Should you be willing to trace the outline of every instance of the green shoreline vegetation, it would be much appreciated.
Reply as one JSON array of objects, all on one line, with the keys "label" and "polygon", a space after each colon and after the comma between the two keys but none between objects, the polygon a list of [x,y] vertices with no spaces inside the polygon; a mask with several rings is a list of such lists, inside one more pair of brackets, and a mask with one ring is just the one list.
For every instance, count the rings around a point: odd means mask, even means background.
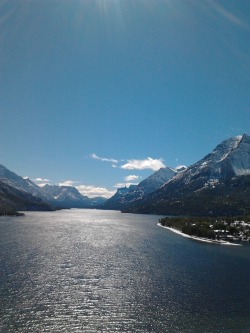
[{"label": "green shoreline vegetation", "polygon": [[159,219],[159,223],[163,226],[171,228],[176,229],[187,235],[194,236],[211,239],[224,239],[245,240],[250,240],[250,224],[243,221],[250,221],[250,216],[243,216],[235,218],[235,217],[216,218],[208,217],[167,217]]}]

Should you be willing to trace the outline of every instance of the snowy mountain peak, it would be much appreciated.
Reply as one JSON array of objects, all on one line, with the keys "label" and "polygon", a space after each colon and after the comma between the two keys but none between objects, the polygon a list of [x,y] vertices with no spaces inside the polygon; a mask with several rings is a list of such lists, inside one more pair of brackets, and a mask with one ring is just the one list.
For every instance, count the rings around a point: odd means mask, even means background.
[{"label": "snowy mountain peak", "polygon": [[224,141],[220,144],[212,151],[211,156],[216,162],[220,162],[227,158],[232,152],[238,148],[244,136],[242,135],[238,135],[240,136],[233,137],[228,139]]},{"label": "snowy mountain peak", "polygon": [[22,177],[9,170],[5,167],[2,165],[0,165],[0,179],[9,185],[20,190],[32,193],[33,195],[37,195],[37,191],[38,193],[40,191],[39,187],[35,184],[27,177]]},{"label": "snowy mountain peak", "polygon": [[209,165],[215,169],[225,169],[230,170],[236,175],[244,175],[250,173],[250,136],[245,134],[241,135],[227,139],[220,144],[213,150],[211,154],[207,155],[201,162],[201,167],[205,167]]},{"label": "snowy mountain peak", "polygon": [[137,188],[140,189],[142,189],[145,194],[151,193],[159,188],[169,180],[173,178],[176,174],[178,172],[169,167],[164,167],[166,168],[161,168],[153,174],[138,184]]},{"label": "snowy mountain peak", "polygon": [[249,212],[250,172],[250,136],[245,134],[239,136],[233,137],[220,143],[212,152],[196,163],[188,167],[186,171],[179,173],[158,190],[144,197],[142,201],[136,202],[124,208],[123,212],[154,213],[170,215],[218,215],[224,216],[229,214],[236,215]]},{"label": "snowy mountain peak", "polygon": [[139,183],[138,185],[131,185],[128,189],[127,187],[119,188],[113,197],[107,200],[101,207],[107,209],[120,209],[125,206],[131,203],[141,199],[147,195],[157,190],[164,184],[175,176],[178,173],[174,169],[167,167],[161,168],[153,174]]},{"label": "snowy mountain peak", "polygon": [[230,138],[217,145],[213,151],[202,159],[182,172],[178,172],[175,177],[162,186],[165,187],[169,182],[174,183],[184,182],[182,183],[186,186],[191,186],[197,190],[206,187],[215,187],[222,181],[237,176],[246,175],[250,174],[250,137],[246,134]]}]

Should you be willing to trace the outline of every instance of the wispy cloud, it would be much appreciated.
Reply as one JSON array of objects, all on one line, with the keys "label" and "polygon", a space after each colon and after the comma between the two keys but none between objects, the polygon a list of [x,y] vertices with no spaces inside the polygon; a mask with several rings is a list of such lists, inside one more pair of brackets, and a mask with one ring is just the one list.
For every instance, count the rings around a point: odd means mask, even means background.
[{"label": "wispy cloud", "polygon": [[124,180],[127,182],[133,181],[140,178],[138,175],[130,175],[125,177],[124,176]]},{"label": "wispy cloud", "polygon": [[38,177],[34,179],[31,180],[34,182],[40,187],[46,186],[45,185],[50,183],[51,181],[51,180],[44,178]]},{"label": "wispy cloud", "polygon": [[149,157],[146,159],[142,160],[138,160],[134,159],[130,160],[126,163],[121,166],[122,169],[133,170],[139,170],[150,169],[154,171],[156,171],[165,166],[162,159],[153,159]]},{"label": "wispy cloud", "polygon": [[[230,10],[229,6],[223,5],[222,1],[214,0],[207,0],[206,3],[210,6],[206,8],[206,12],[212,14],[215,19],[219,22],[227,23],[226,27],[227,27],[226,33],[219,35],[221,43],[227,50],[227,56],[231,53],[234,58],[238,68],[241,72],[242,77],[248,81],[250,76],[249,61],[249,49],[247,43],[239,45],[237,35],[231,33],[231,28],[237,28],[242,30],[242,34],[244,32],[250,33],[250,26],[249,22],[245,20],[241,17],[242,13]],[[225,24],[223,27],[225,28]]]},{"label": "wispy cloud", "polygon": [[234,14],[228,10],[221,4],[218,1],[214,0],[208,0],[209,5],[210,4],[214,11],[215,11],[221,16],[231,23],[241,28],[247,29],[248,31],[250,28],[250,26],[244,21]]},{"label": "wispy cloud", "polygon": [[118,183],[114,185],[115,188],[119,188],[128,187],[132,185],[139,185],[137,183],[127,182],[121,183],[123,182],[119,183]]},{"label": "wispy cloud", "polygon": [[77,188],[77,189],[81,194],[90,198],[99,197],[109,198],[114,195],[116,191],[111,191],[103,187],[99,187],[88,185],[80,185],[75,187]]},{"label": "wispy cloud", "polygon": [[[147,158],[142,160],[136,159],[125,159],[119,160],[111,158],[101,157],[97,156],[94,152],[90,156],[92,159],[99,160],[103,162],[108,162],[112,163],[112,167],[115,168],[119,168],[127,170],[142,170],[149,169],[155,171],[156,171],[165,166],[163,162],[163,159],[154,159],[150,157]],[[134,177],[126,179],[126,181],[130,181],[133,180],[138,179],[139,176],[132,175],[127,177]]]},{"label": "wispy cloud", "polygon": [[119,162],[118,160],[112,158],[100,157],[98,156],[94,153],[93,152],[90,156],[91,158],[99,160],[103,162],[106,162],[115,163],[115,164]]},{"label": "wispy cloud", "polygon": [[77,181],[71,180],[67,180],[62,182],[61,183],[60,181],[59,186],[76,186],[74,185],[78,184],[80,183]]}]

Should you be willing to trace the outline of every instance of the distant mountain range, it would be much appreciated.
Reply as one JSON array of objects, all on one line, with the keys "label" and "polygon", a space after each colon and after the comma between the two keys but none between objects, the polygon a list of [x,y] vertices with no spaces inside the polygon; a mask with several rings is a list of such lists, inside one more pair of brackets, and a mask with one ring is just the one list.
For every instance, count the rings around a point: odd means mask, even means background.
[{"label": "distant mountain range", "polygon": [[48,211],[63,208],[89,208],[103,203],[107,199],[99,197],[91,199],[85,196],[82,196],[76,188],[69,186],[45,185],[44,187],[40,187],[33,182],[28,178],[22,178],[2,165],[0,165],[0,215],[11,214],[15,214],[16,211],[37,210],[39,211],[44,210]]},{"label": "distant mountain range", "polygon": [[151,193],[157,190],[168,181],[179,173],[185,171],[185,166],[178,170],[171,168],[168,167],[160,169],[137,185],[132,185],[128,187],[119,188],[113,197],[109,199],[103,204],[99,208],[106,209],[123,210],[128,206],[142,199]]},{"label": "distant mountain range", "polygon": [[222,142],[212,152],[196,163],[187,168],[185,171],[176,175],[160,188],[139,200],[125,207],[124,212],[161,214],[168,215],[200,215],[212,216],[243,215],[250,214],[250,136],[244,135],[231,138]]},{"label": "distant mountain range", "polygon": [[16,188],[1,180],[0,181],[0,215],[16,215],[18,211],[35,210],[40,211],[51,211],[56,209],[51,205],[39,198],[33,195],[29,192]]},{"label": "distant mountain range", "polygon": [[52,199],[51,204],[54,200],[54,204],[58,207],[65,208],[87,208],[95,206],[101,204],[106,200],[105,198],[97,197],[93,199],[91,199],[86,196],[81,195],[80,193],[75,187],[71,186],[63,186],[51,185],[47,184],[40,190],[47,196]]},{"label": "distant mountain range", "polygon": [[115,195],[109,199],[97,198],[92,199],[81,195],[75,187],[51,185],[46,185],[42,188],[38,186],[28,178],[24,179],[0,164],[0,214],[11,214],[18,210],[54,210],[60,208],[88,208],[93,207],[103,209],[113,209],[125,212],[169,215],[212,216],[225,216],[250,215],[250,136],[244,134],[224,141],[205,157],[193,165],[176,169],[168,167],[162,168],[138,184],[118,189]]}]

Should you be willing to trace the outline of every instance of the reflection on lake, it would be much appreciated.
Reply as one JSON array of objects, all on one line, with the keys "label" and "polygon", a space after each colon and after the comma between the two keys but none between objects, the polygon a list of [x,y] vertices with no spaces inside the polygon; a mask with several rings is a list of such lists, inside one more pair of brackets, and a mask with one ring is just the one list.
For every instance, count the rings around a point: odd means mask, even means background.
[{"label": "reflection on lake", "polygon": [[24,217],[0,217],[0,332],[9,333],[20,332],[24,333],[101,332],[160,332],[192,333],[205,332],[250,332],[250,246],[230,247],[200,243],[180,236],[156,226],[158,216],[123,214],[113,211],[81,210],[64,210],[55,212],[28,212]]}]

